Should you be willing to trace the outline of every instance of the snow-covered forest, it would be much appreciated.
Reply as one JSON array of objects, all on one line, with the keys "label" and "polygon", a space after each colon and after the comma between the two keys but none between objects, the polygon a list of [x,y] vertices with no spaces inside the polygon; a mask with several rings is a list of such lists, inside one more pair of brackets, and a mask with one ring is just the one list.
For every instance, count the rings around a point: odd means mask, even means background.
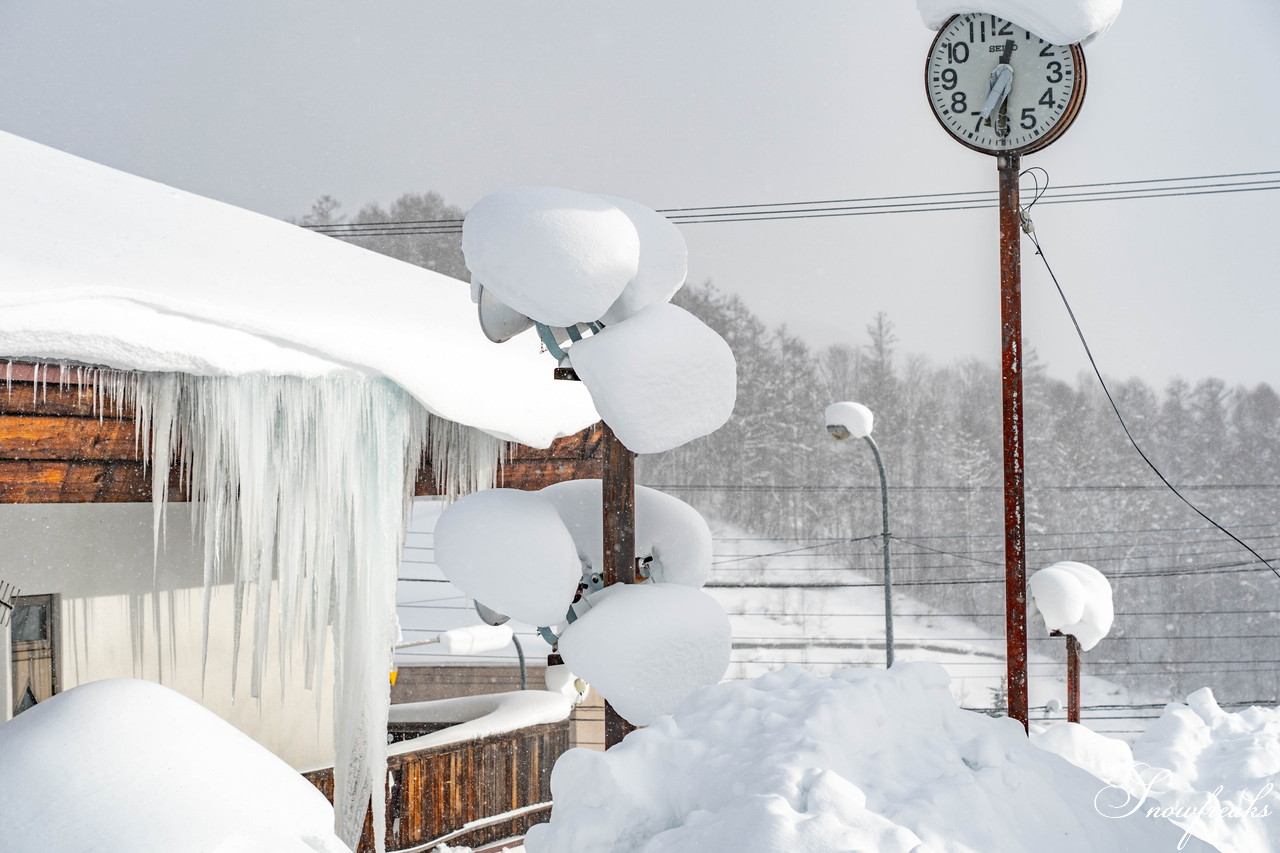
[{"label": "snow-covered forest", "polygon": [[[808,573],[818,555],[824,568],[860,570],[859,580],[876,579],[880,563],[879,487],[871,454],[858,443],[837,444],[823,429],[822,411],[831,401],[858,400],[871,408],[888,475],[895,587],[942,613],[972,618],[998,637],[1003,631],[1003,544],[999,365],[973,361],[944,365],[897,349],[895,329],[912,318],[870,315],[864,328],[850,329],[847,343],[816,351],[785,328],[770,328],[724,283],[686,286],[674,299],[727,339],[738,361],[738,402],[732,420],[717,432],[670,452],[639,458],[639,482],[676,494],[720,524],[772,542],[763,561],[772,570],[787,567],[788,553],[804,555]],[[1280,692],[1272,573],[1171,494],[1131,446],[1095,377],[1086,374],[1067,382],[1036,357],[1031,339],[1025,373],[1028,570],[1063,560],[1085,561],[1106,573],[1115,590],[1117,618],[1110,637],[1085,657],[1088,672],[1170,701],[1208,684],[1222,702],[1272,701]],[[1217,378],[1171,379],[1161,388],[1135,378],[1107,377],[1116,402],[1140,447],[1189,500],[1269,559],[1280,555],[1280,396],[1270,386],[1234,387]],[[458,228],[464,212],[431,192],[403,195],[387,208],[370,203],[348,217],[334,198],[321,198],[300,222],[388,255],[465,279]],[[426,221],[419,234],[378,231],[378,222]],[[795,582],[831,584],[830,571]]]}]

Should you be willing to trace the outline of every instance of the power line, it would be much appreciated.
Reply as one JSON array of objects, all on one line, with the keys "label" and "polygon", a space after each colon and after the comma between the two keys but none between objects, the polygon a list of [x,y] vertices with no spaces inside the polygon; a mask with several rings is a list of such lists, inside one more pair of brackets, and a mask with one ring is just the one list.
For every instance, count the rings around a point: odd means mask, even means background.
[{"label": "power line", "polygon": [[[993,208],[998,206],[997,194],[992,191],[979,191],[893,195],[853,198],[669,208],[657,210],[677,224],[699,224],[733,222],[789,220],[905,213],[942,212]],[[1064,204],[1255,192],[1280,189],[1280,170],[1167,178],[1069,184],[1040,194],[1040,204]],[[308,229],[335,236],[352,237],[427,236],[461,233],[463,220],[452,218],[427,220],[391,220],[380,222],[335,223],[304,225]]]}]

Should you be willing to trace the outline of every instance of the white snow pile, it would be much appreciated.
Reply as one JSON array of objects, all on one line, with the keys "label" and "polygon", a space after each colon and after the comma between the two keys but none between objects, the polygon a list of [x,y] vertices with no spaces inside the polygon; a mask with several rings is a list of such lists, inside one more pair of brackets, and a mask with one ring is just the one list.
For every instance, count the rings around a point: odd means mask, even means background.
[{"label": "white snow pile", "polygon": [[[1067,761],[1032,745],[1017,723],[961,710],[950,695],[945,671],[933,664],[910,663],[883,670],[844,670],[822,679],[793,666],[751,681],[721,684],[695,693],[673,717],[661,717],[604,754],[576,748],[559,759],[551,777],[556,806],[550,823],[530,829],[524,844],[529,853],[776,853],[780,851],[837,851],[995,853],[1110,851],[1165,853],[1176,849],[1182,832],[1160,818],[1106,819],[1094,808],[1094,798],[1105,784]],[[1183,850],[1211,849],[1193,840]]]},{"label": "white snow pile", "polygon": [[[0,133],[0,195],[6,202],[0,209],[0,357],[93,364],[121,369],[217,376],[260,374],[311,376],[359,373],[389,377],[435,415],[528,445],[542,446],[598,420],[587,393],[575,383],[554,381],[533,336],[494,348],[477,327],[466,283],[276,220],[123,173],[8,134]],[[601,245],[637,238],[629,217],[601,201],[615,219],[615,229]],[[634,257],[616,285],[620,292],[637,268]],[[604,312],[618,295],[601,301]]]},{"label": "white snow pile", "polygon": [[1091,649],[1110,631],[1114,617],[1112,589],[1106,577],[1095,568],[1079,562],[1062,561],[1033,573],[1027,582],[1034,611],[1038,611],[1043,618],[1048,634],[1056,631],[1076,637],[1084,651]]},{"label": "white snow pile", "polygon": [[321,792],[273,754],[192,700],[153,682],[120,679],[88,683],[52,697],[0,726],[0,812],[4,817],[0,845],[4,850],[55,853],[198,850],[225,853],[350,853],[333,833],[333,810]]},{"label": "white snow pile", "polygon": [[731,651],[731,633],[728,617],[716,601],[698,589],[672,584],[616,584],[592,596],[593,606],[563,631],[557,648],[570,669],[604,695],[620,715],[635,725],[647,725],[660,715],[672,713],[697,688],[718,682],[728,667]]},{"label": "white snow pile", "polygon": [[917,0],[917,5],[925,26],[932,30],[939,30],[951,16],[958,14],[977,13],[993,14],[1014,23],[1053,44],[1067,45],[1079,42],[1086,44],[1103,35],[1112,25],[1121,11],[1122,0],[979,0]]},{"label": "white snow pile", "polygon": [[1098,795],[1098,810],[1117,821],[1154,817],[1168,818],[1191,836],[1207,841],[1226,853],[1249,853],[1280,849],[1280,797],[1275,786],[1280,774],[1280,708],[1253,707],[1236,714],[1221,709],[1207,687],[1189,695],[1186,704],[1172,703],[1131,749],[1124,742],[1099,735],[1080,725],[1063,723],[1033,736],[1034,744],[1061,755],[1109,784]]},{"label": "white snow pile", "polygon": [[490,609],[537,627],[560,628],[558,648],[570,670],[594,686],[624,717],[639,726],[674,709],[696,688],[717,682],[728,668],[731,646],[730,624],[720,604],[700,590],[710,571],[712,544],[710,529],[697,511],[678,499],[641,486],[636,489],[636,557],[650,557],[650,580],[642,584],[619,584],[603,589],[603,512],[600,480],[577,480],[555,484],[536,492],[492,488],[464,497],[443,512],[435,527],[435,562],[452,584]]},{"label": "white snow pile", "polygon": [[450,655],[476,655],[504,648],[512,643],[513,632],[509,625],[494,626],[482,624],[452,629],[441,632],[437,638],[443,652]]},{"label": "white snow pile", "polygon": [[506,340],[524,330],[523,316],[544,326],[548,335],[559,329],[591,326],[598,334],[572,343],[567,358],[590,394],[599,413],[626,446],[638,453],[662,452],[714,431],[731,416],[736,396],[736,363],[727,344],[704,323],[667,302],[684,282],[687,272],[687,249],[681,234],[665,217],[633,201],[546,187],[514,187],[490,194],[474,205],[463,223],[463,250],[473,278],[472,295],[490,321],[495,340]]}]

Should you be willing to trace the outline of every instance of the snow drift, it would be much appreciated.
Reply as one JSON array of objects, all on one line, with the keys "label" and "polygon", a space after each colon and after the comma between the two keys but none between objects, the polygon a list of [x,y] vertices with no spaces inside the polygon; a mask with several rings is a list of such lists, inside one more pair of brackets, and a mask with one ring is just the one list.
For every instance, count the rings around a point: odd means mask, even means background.
[{"label": "snow drift", "polygon": [[[1182,832],[1165,820],[1140,817],[1109,821],[1094,808],[1094,797],[1105,785],[1085,771],[1030,744],[1018,723],[961,710],[950,695],[947,675],[936,665],[911,663],[884,670],[846,670],[822,679],[792,667],[746,682],[725,683],[695,693],[673,717],[661,717],[606,753],[573,749],[557,762],[552,778],[556,806],[550,823],[532,829],[525,840],[528,853],[704,853],[708,850],[732,850],[736,853],[851,850],[902,853],[921,850],[996,853],[1077,853],[1084,850],[1165,853],[1176,849]],[[1182,849],[1205,851],[1211,848],[1193,841]]]},{"label": "snow drift", "polygon": [[245,853],[350,853],[333,833],[333,811],[325,797],[292,768],[238,730],[186,697],[152,682],[122,679],[88,683],[52,697],[0,727],[0,814],[5,815],[0,844],[5,850],[56,853],[200,850]]}]

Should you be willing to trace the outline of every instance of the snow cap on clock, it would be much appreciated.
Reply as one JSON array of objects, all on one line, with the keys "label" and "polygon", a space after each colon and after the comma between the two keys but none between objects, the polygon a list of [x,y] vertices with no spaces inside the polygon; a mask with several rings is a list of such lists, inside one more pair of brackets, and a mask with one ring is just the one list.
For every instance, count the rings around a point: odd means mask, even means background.
[{"label": "snow cap on clock", "polygon": [[952,15],[974,13],[993,14],[1017,25],[1055,45],[1066,45],[1091,42],[1107,31],[1120,13],[1122,0],[977,0],[917,0],[917,5],[926,27],[938,31]]}]

